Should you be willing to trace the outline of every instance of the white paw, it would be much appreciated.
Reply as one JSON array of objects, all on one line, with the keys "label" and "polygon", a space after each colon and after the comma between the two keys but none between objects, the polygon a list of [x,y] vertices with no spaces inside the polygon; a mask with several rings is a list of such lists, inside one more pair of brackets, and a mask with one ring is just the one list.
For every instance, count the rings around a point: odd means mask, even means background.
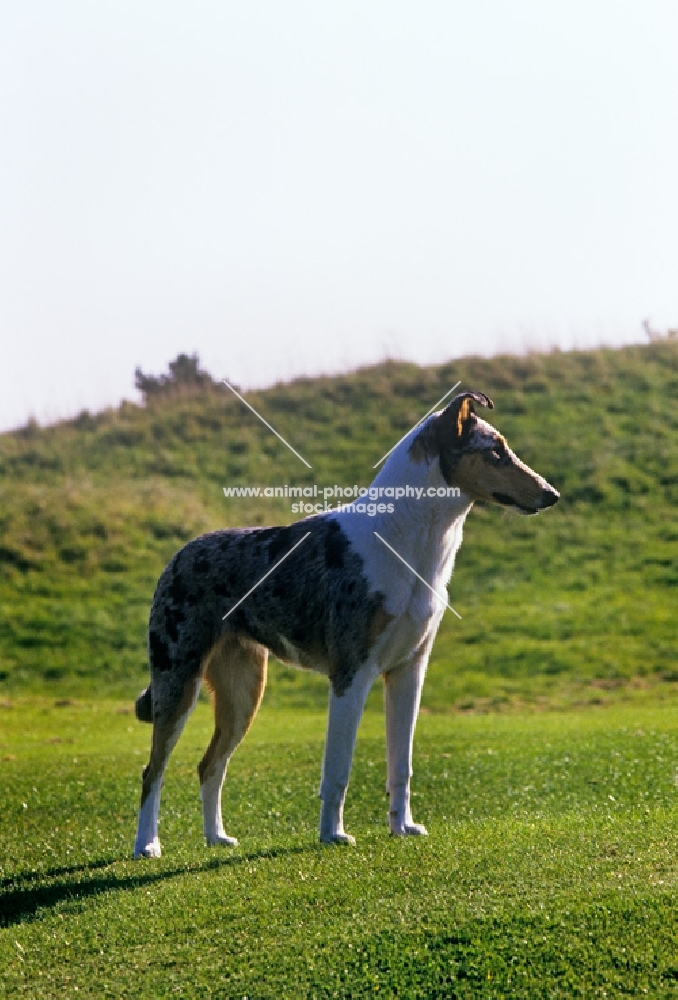
[{"label": "white paw", "polygon": [[320,834],[320,841],[327,844],[348,845],[354,846],[357,843],[354,837],[342,831],[329,834]]},{"label": "white paw", "polygon": [[161,847],[158,837],[145,845],[136,844],[134,851],[134,859],[136,860],[144,858],[157,858],[161,857]]},{"label": "white paw", "polygon": [[224,833],[213,836],[206,837],[207,846],[218,846],[235,847],[239,846],[239,842],[237,838],[229,837]]},{"label": "white paw", "polygon": [[428,836],[428,830],[421,824],[417,824],[413,822],[397,824],[391,824],[391,833],[396,836]]}]

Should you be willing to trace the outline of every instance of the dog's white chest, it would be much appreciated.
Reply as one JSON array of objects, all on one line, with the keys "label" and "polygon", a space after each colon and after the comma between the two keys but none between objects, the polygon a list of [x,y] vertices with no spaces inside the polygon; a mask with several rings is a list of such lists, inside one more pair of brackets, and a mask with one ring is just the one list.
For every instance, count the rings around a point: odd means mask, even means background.
[{"label": "dog's white chest", "polygon": [[434,520],[407,525],[407,530],[402,530],[396,518],[381,521],[346,517],[341,520],[341,526],[352,547],[362,558],[364,575],[370,591],[382,593],[384,599],[384,610],[395,619],[407,614],[413,621],[425,623],[434,616],[440,616],[447,602],[447,588],[453,568],[456,555],[462,541],[463,523],[471,504],[465,504],[451,524]]}]

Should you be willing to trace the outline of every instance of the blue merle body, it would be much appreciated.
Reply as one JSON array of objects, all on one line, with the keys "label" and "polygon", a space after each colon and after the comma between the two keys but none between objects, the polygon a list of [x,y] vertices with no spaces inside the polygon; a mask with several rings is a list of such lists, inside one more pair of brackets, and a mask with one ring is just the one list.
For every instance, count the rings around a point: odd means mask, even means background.
[{"label": "blue merle body", "polygon": [[[148,635],[151,676],[164,675],[164,684],[175,690],[178,698],[190,678],[199,676],[209,651],[226,635],[234,633],[255,641],[280,659],[327,674],[335,692],[341,695],[367,656],[383,600],[381,593],[369,593],[360,556],[353,552],[339,524],[332,517],[317,515],[285,527],[218,530],[195,538],[174,555],[159,579],[151,610]],[[226,614],[309,531],[309,537],[225,619]]]}]

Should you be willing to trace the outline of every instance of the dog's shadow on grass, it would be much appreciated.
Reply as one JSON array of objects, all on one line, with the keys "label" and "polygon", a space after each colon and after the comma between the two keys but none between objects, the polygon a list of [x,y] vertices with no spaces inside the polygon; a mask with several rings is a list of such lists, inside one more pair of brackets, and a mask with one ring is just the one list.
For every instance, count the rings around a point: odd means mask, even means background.
[{"label": "dog's shadow on grass", "polygon": [[[0,883],[0,928],[19,924],[46,914],[38,912],[52,908],[63,902],[74,903],[111,892],[132,890],[181,876],[250,864],[257,861],[301,854],[319,850],[319,844],[281,848],[271,847],[245,854],[216,856],[197,864],[189,864],[154,871],[150,866],[157,862],[136,862],[137,872],[120,874],[114,871],[103,871],[99,874],[92,874],[102,869],[107,869],[130,859],[118,857],[69,868],[65,867],[3,879]],[[34,885],[37,880],[58,879],[50,884]]]}]

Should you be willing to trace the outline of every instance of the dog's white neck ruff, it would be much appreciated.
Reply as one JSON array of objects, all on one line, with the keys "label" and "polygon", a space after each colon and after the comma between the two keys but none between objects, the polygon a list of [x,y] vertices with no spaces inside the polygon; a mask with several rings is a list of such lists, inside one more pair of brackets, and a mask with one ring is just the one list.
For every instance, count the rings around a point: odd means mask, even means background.
[{"label": "dog's white neck ruff", "polygon": [[372,483],[374,487],[410,487],[423,489],[421,497],[403,497],[397,500],[384,496],[375,501],[366,496],[362,502],[391,503],[395,505],[394,513],[369,514],[346,511],[328,515],[337,520],[352,546],[362,556],[365,575],[371,588],[387,595],[384,610],[395,617],[407,612],[416,620],[427,619],[438,612],[441,616],[445,605],[376,537],[375,531],[438,593],[444,598],[454,565],[455,558],[462,541],[463,524],[473,501],[462,493],[458,497],[425,495],[430,488],[437,490],[448,487],[441,473],[438,457],[414,461],[408,452],[412,443],[427,422],[410,432],[388,459]]}]

